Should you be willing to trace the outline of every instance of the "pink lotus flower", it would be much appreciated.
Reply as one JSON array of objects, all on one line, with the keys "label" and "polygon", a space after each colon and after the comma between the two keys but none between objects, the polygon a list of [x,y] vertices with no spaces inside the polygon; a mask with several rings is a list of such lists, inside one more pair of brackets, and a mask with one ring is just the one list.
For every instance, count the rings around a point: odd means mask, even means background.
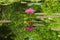
[{"label": "pink lotus flower", "polygon": [[24,11],[27,13],[34,13],[36,11],[31,8],[28,9]]},{"label": "pink lotus flower", "polygon": [[32,26],[27,26],[26,30],[31,31],[35,28]]}]

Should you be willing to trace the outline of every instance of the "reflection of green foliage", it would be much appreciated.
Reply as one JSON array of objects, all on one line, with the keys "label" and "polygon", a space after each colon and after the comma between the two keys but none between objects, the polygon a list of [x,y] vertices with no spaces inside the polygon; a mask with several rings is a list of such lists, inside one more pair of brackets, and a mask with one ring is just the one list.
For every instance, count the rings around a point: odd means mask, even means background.
[{"label": "reflection of green foliage", "polygon": [[[44,5],[41,5],[42,10],[50,15],[52,13],[57,13],[58,12],[59,14],[60,10],[60,3],[57,1],[51,1],[42,3]],[[58,4],[58,5],[57,6],[57,4]]]},{"label": "reflection of green foliage", "polygon": [[12,30],[8,27],[4,25],[0,26],[0,39],[3,40],[13,40],[15,36],[12,32]]},{"label": "reflection of green foliage", "polygon": [[0,0],[0,4],[3,5],[7,5],[11,4],[15,2],[19,2],[21,0]]},{"label": "reflection of green foliage", "polygon": [[[11,23],[5,24],[4,25],[2,23],[0,23],[0,26],[2,26],[3,25],[3,27],[0,27],[0,31],[1,31],[1,28],[2,28],[2,30],[3,32],[0,33],[0,36],[5,35],[3,36],[4,39],[6,36],[9,37],[7,39],[10,38],[10,36],[13,37],[15,33],[16,37],[14,38],[14,40],[25,40],[25,39],[27,40],[29,39],[32,40],[33,37],[33,40],[60,40],[60,38],[57,36],[60,35],[60,32],[56,32],[56,31],[51,31],[51,29],[50,28],[53,27],[53,25],[55,25],[54,27],[58,25],[53,24],[55,21],[59,21],[60,20],[60,18],[56,18],[51,20],[47,18],[45,19],[42,18],[42,19],[37,19],[35,17],[34,14],[31,17],[34,17],[32,19],[36,20],[36,21],[42,21],[45,26],[35,26],[35,29],[31,31],[28,31],[24,29],[26,28],[27,24],[24,24],[24,21],[27,21],[28,20],[28,15],[25,12],[26,9],[30,8],[27,6],[27,4],[22,4],[20,2],[17,2],[17,3],[13,3],[14,4],[8,5],[3,7],[3,12],[2,12],[2,19],[8,19],[12,21]],[[41,5],[38,6],[31,6],[31,8],[33,8],[33,9],[37,10],[36,12],[40,12],[40,10],[42,10],[42,12],[48,12],[49,14],[54,12],[59,12],[60,10],[60,9],[55,7],[56,6],[55,3],[58,4],[57,7],[60,7],[58,6],[59,4],[58,2],[51,2],[51,3],[49,2],[47,3],[47,2],[44,2],[44,4],[42,3],[43,4],[42,7],[41,7]],[[52,8],[52,6],[50,6],[51,5],[51,3],[53,3],[54,7],[53,9],[51,9]],[[11,35],[9,34],[10,32],[13,32]],[[8,34],[6,34],[8,30],[9,32]],[[12,31],[9,30],[10,27]],[[6,30],[3,30],[3,29],[6,29]],[[60,24],[58,26],[60,26]],[[7,26],[6,28],[5,26]],[[3,34],[4,32],[5,34]],[[53,10],[53,11],[50,11]],[[46,7],[46,6],[48,6]],[[59,10],[57,11],[57,10]],[[12,2],[11,2],[12,3]],[[49,5],[48,5],[49,4]],[[40,9],[41,8],[41,9]],[[56,8],[56,9],[55,8]],[[47,10],[48,9],[48,10]],[[39,10],[39,11],[38,10]],[[8,27],[9,27],[9,28]],[[5,33],[6,32],[6,33]],[[2,34],[2,35],[1,34]],[[8,36],[7,35],[8,35]],[[28,38],[27,38],[28,37]],[[27,39],[26,38],[27,38]]]}]

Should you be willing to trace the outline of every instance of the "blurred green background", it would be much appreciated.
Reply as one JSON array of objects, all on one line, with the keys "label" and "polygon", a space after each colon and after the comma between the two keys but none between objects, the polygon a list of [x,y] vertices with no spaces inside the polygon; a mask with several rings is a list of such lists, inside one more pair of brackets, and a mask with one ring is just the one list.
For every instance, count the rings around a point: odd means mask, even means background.
[{"label": "blurred green background", "polygon": [[[0,19],[3,20],[11,20],[11,23],[0,23],[0,39],[3,40],[60,40],[60,31],[55,31],[50,29],[55,27],[57,27],[55,28],[60,27],[60,22],[59,24],[55,24],[53,23],[58,21],[59,23],[60,19],[60,18],[51,18],[53,19],[43,18],[37,19],[35,13],[46,13],[46,15],[52,15],[54,13],[60,13],[60,1],[51,0],[47,1],[43,0],[41,1],[35,0],[37,1],[33,1],[19,0],[0,0],[0,10],[1,8],[0,13]],[[37,21],[41,21],[44,26],[35,26],[35,29],[31,31],[28,31],[24,29],[27,27],[27,24],[23,22],[27,22],[28,18],[28,16],[25,12],[26,8],[27,10],[29,8],[34,8],[32,9],[36,10],[32,17],[33,20]],[[35,4],[37,5],[32,5],[28,6],[29,4],[30,3],[40,3],[40,5],[39,5]],[[28,2],[26,4],[24,3],[20,3],[23,2]],[[36,23],[31,23],[34,24]]]}]

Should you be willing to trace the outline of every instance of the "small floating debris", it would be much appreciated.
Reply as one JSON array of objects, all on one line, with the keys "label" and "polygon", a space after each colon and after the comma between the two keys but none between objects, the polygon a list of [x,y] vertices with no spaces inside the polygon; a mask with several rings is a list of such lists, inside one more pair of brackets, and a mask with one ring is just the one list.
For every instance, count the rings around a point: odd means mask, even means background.
[{"label": "small floating debris", "polygon": [[51,20],[53,19],[49,17],[48,19]]},{"label": "small floating debris", "polygon": [[[46,13],[35,13],[35,15],[46,15]],[[60,16],[60,13],[54,13],[50,15],[54,16],[55,15]]]},{"label": "small floating debris", "polygon": [[33,26],[45,26],[42,24],[33,24]]},{"label": "small floating debris", "polygon": [[28,2],[21,2],[22,4],[26,4]]},{"label": "small floating debris", "polygon": [[28,3],[28,6],[39,5],[41,5],[41,3]]},{"label": "small floating debris", "polygon": [[59,26],[58,28],[51,28],[51,30],[56,31],[60,31],[60,30]]},{"label": "small floating debris", "polygon": [[51,15],[58,15],[59,17],[60,13],[54,13]]},{"label": "small floating debris", "polygon": [[60,17],[60,16],[58,16],[54,15],[56,16],[38,16],[35,18],[50,18],[48,17],[52,18],[56,18]]},{"label": "small floating debris", "polygon": [[39,16],[40,15],[46,15],[46,13],[35,13],[35,15]]},{"label": "small floating debris", "polygon": [[0,20],[1,23],[10,23],[12,21],[8,20]]},{"label": "small floating debris", "polygon": [[33,23],[43,24],[42,21],[37,21],[31,20],[33,21],[27,21]]}]

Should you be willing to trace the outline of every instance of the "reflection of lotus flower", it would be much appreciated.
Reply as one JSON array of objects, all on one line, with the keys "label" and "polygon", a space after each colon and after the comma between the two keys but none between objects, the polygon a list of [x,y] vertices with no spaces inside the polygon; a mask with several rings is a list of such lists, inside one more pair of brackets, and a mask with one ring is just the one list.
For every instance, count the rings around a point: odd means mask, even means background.
[{"label": "reflection of lotus flower", "polygon": [[36,11],[30,8],[24,11],[27,13],[34,13]]},{"label": "reflection of lotus flower", "polygon": [[31,31],[35,28],[32,26],[27,26],[26,30]]}]

